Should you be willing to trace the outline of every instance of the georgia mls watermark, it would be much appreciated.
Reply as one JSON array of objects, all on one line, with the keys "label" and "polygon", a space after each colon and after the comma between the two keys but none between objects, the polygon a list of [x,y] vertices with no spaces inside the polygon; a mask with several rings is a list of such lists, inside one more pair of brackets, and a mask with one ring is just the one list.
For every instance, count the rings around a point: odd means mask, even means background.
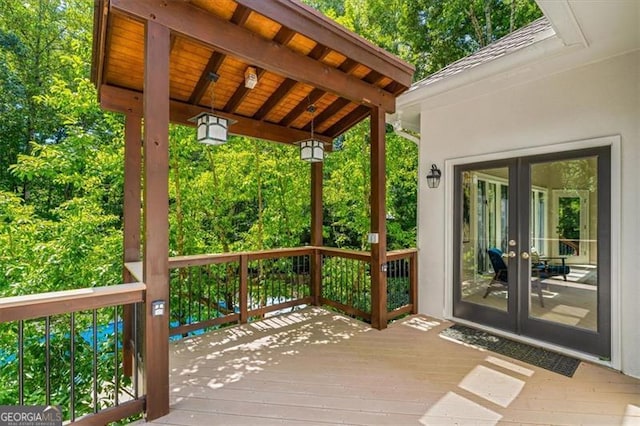
[{"label": "georgia mls watermark", "polygon": [[44,405],[36,406],[0,406],[0,426],[62,426],[62,414],[60,406],[48,406]]}]

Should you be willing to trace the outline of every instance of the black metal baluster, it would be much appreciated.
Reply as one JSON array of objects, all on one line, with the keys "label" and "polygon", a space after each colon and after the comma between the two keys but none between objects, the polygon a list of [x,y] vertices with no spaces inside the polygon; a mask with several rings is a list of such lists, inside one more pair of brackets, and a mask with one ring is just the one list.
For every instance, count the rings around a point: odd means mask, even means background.
[{"label": "black metal baluster", "polygon": [[97,330],[97,311],[98,310],[94,309],[92,318],[93,334],[92,346],[93,350],[93,389],[94,413],[98,413],[98,367],[97,360],[98,346],[97,339],[98,335]]},{"label": "black metal baluster", "polygon": [[206,279],[207,275],[207,274],[202,272],[208,266],[202,266],[198,268],[199,274],[198,273],[199,278],[198,283],[198,296],[197,300],[198,316],[197,322],[201,322],[202,320],[202,294],[203,274]]},{"label": "black metal baluster", "polygon": [[[207,319],[211,319],[212,318],[211,313],[211,307],[212,303],[211,294],[211,290],[212,284],[210,280],[207,286]],[[213,266],[209,265],[208,265],[207,267],[209,275],[213,279],[215,273],[211,271]],[[217,278],[216,281],[218,281]]]},{"label": "black metal baluster", "polygon": [[19,404],[24,406],[24,341],[24,323],[22,319],[18,323],[18,356],[19,394]]},{"label": "black metal baluster", "polygon": [[75,421],[75,313],[72,312],[70,315],[70,418],[72,422]]},{"label": "black metal baluster", "polygon": [[114,360],[115,394],[115,406],[119,405],[120,382],[119,371],[119,360],[118,353],[119,355],[118,344],[118,307],[114,306],[113,310],[114,328]]},{"label": "black metal baluster", "polygon": [[[187,309],[185,313],[186,315],[184,322],[184,324],[189,324],[191,316],[191,305],[192,297],[191,299],[192,289],[192,273],[193,267],[189,267],[187,270],[187,293],[186,295]],[[183,323],[179,324],[183,326]]]},{"label": "black metal baluster", "polygon": [[50,315],[45,318],[45,384],[46,402],[46,406],[51,405],[51,382],[50,377],[51,373],[50,362]]}]

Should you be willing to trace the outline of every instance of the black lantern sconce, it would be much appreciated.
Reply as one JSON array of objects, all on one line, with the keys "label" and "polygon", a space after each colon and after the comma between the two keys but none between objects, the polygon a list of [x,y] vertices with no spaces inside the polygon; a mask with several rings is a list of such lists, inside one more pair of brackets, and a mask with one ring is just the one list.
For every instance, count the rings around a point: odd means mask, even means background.
[{"label": "black lantern sconce", "polygon": [[439,185],[441,178],[442,174],[441,170],[437,168],[436,164],[432,164],[431,169],[427,175],[427,183],[429,188],[437,188]]}]

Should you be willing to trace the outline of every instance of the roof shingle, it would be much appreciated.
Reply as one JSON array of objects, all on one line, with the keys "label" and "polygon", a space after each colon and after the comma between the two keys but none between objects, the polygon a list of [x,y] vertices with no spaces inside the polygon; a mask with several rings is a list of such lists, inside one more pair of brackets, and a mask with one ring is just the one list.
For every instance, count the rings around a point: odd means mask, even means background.
[{"label": "roof shingle", "polygon": [[540,40],[554,34],[551,24],[547,18],[543,16],[530,24],[511,33],[472,54],[452,63],[413,85],[410,90],[414,90],[418,88],[427,86],[448,78],[464,71],[494,60],[514,52],[531,45]]}]

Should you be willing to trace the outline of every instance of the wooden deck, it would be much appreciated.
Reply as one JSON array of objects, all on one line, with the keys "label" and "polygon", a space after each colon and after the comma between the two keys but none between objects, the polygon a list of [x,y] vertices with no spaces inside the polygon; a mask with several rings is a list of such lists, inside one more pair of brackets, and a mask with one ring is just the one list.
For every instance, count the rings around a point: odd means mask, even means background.
[{"label": "wooden deck", "polygon": [[421,316],[409,317],[390,326],[387,330],[377,331],[362,323],[319,308],[308,308],[301,311],[211,333],[171,344],[171,413],[152,424],[195,425],[240,424],[253,425],[280,424],[397,424],[640,424],[640,381],[610,370],[583,362],[572,379],[500,355],[451,342],[439,336],[439,332],[450,324]]}]

